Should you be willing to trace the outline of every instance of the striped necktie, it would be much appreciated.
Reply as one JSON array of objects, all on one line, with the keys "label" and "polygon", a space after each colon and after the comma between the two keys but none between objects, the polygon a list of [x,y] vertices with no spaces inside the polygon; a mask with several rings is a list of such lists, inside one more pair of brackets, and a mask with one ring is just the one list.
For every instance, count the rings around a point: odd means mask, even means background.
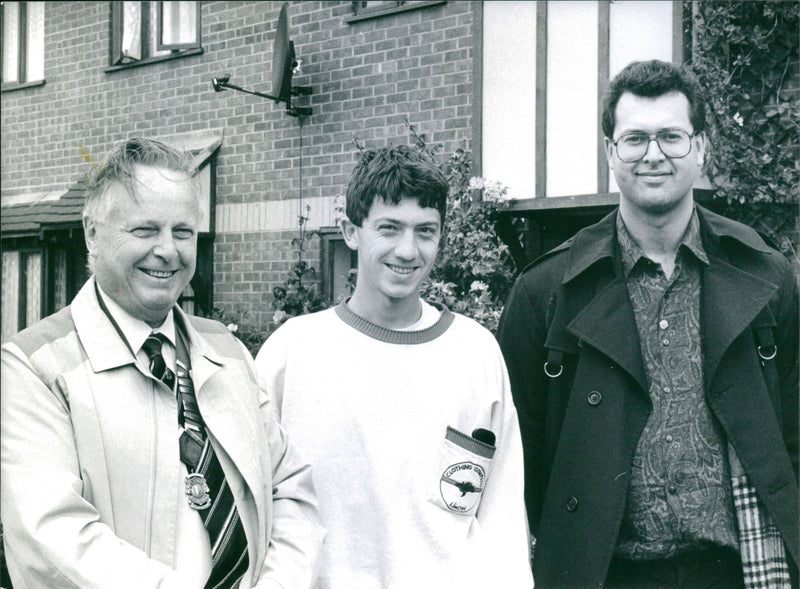
[{"label": "striped necktie", "polygon": [[[179,410],[179,422],[183,429],[179,441],[181,458],[189,473],[186,479],[185,490],[190,507],[198,511],[209,536],[212,559],[212,571],[205,589],[224,589],[237,587],[248,566],[247,540],[231,491],[219,462],[207,436],[195,395],[190,372],[188,354],[182,334],[178,334],[176,369]],[[161,334],[152,334],[143,346],[150,359],[150,367],[152,374],[169,386],[175,381],[175,376],[165,364],[161,351],[163,342],[166,338]]]}]

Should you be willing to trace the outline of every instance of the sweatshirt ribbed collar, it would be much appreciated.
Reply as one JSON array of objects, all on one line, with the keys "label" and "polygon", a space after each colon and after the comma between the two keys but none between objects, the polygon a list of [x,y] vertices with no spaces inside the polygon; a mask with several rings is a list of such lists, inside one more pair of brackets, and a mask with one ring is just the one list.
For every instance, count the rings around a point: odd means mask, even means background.
[{"label": "sweatshirt ribbed collar", "polygon": [[356,314],[347,306],[346,301],[342,301],[335,309],[337,316],[348,325],[371,338],[390,344],[411,345],[427,343],[439,337],[453,324],[454,314],[446,308],[436,305],[442,312],[436,323],[424,329],[416,331],[410,331],[394,330],[379,326]]}]

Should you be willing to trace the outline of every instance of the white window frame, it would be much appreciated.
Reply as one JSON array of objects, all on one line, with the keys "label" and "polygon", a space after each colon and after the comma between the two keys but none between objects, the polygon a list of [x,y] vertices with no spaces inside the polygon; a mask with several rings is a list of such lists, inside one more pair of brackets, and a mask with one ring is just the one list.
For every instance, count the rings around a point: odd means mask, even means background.
[{"label": "white window frame", "polygon": [[[2,81],[2,91],[44,84],[45,2],[3,2],[0,6],[0,21],[2,21],[2,42],[0,46],[0,56],[2,56],[3,70],[5,70],[7,58],[13,60],[12,67],[16,65],[16,79],[7,80],[4,75]],[[8,46],[9,41],[5,27],[8,16],[5,11],[12,6],[17,10],[17,21],[16,42],[12,48]],[[29,13],[34,10],[40,12],[40,18],[31,18]],[[7,55],[11,49],[11,58]]]},{"label": "white window frame", "polygon": [[[201,22],[202,2],[176,2],[118,1],[111,2],[110,69],[136,66],[184,56],[202,53],[201,30]],[[194,39],[185,42],[167,43],[163,42],[165,9],[170,14],[179,18],[189,16],[190,28],[194,28]],[[126,12],[132,13],[134,20],[131,26],[126,28]]]}]

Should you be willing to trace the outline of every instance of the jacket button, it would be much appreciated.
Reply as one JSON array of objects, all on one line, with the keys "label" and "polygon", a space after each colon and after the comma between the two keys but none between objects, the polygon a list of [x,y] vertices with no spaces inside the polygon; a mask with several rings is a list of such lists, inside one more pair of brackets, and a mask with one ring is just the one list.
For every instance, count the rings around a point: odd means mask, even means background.
[{"label": "jacket button", "polygon": [[578,506],[578,500],[576,497],[572,496],[567,500],[566,504],[567,510],[571,512],[575,512],[577,510]]},{"label": "jacket button", "polygon": [[587,400],[590,405],[595,406],[599,405],[602,400],[602,395],[597,391],[593,391],[588,395]]}]

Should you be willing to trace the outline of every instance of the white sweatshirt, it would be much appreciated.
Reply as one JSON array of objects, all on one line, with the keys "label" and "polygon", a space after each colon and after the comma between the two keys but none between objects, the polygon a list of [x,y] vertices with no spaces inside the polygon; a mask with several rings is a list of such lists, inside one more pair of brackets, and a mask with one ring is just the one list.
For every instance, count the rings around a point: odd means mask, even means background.
[{"label": "white sweatshirt", "polygon": [[[529,563],[527,523],[523,497],[523,459],[518,425],[503,358],[492,334],[473,320],[444,310],[436,324],[420,331],[395,331],[379,327],[357,316],[343,302],[338,307],[289,320],[269,338],[255,359],[260,381],[274,401],[281,421],[302,457],[311,463],[322,516],[328,530],[317,587],[324,589],[468,587],[516,589],[533,587]],[[497,438],[494,447],[471,437],[476,428],[488,429]]]}]

